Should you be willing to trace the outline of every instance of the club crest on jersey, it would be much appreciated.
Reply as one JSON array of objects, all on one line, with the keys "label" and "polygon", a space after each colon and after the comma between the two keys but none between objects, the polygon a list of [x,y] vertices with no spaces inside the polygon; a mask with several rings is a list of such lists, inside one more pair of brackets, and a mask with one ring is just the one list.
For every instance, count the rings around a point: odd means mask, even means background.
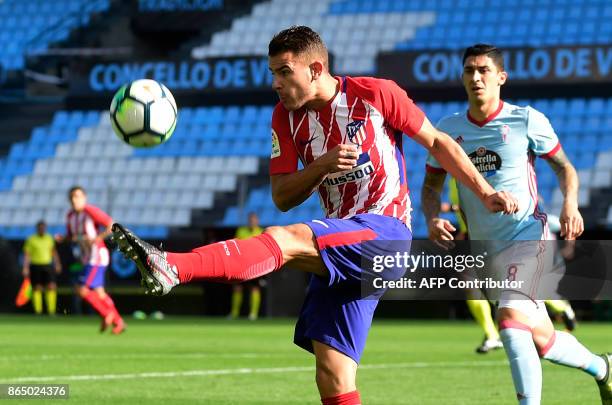
[{"label": "club crest on jersey", "polygon": [[509,126],[504,124],[501,128],[500,131],[502,139],[503,143],[507,142],[507,137],[510,131],[510,130]]},{"label": "club crest on jersey", "polygon": [[464,139],[462,135],[460,135],[456,138],[455,139],[456,143],[460,145],[461,144],[464,142]]},{"label": "club crest on jersey", "polygon": [[364,125],[365,121],[361,120],[357,120],[350,123],[346,125],[346,131],[349,141],[358,146],[361,146],[365,142],[366,136],[366,130]]}]

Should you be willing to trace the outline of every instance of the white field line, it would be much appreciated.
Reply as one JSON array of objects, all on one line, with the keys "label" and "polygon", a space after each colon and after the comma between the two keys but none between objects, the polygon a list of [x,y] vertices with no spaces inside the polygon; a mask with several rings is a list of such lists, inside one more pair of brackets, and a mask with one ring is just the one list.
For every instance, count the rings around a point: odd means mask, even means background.
[{"label": "white field line", "polygon": [[[0,383],[41,383],[53,381],[67,382],[74,381],[110,380],[162,378],[191,377],[250,374],[267,374],[297,372],[313,372],[315,369],[311,366],[296,367],[258,368],[208,369],[162,372],[127,373],[117,374],[74,375],[56,376],[20,377],[15,378],[0,379]],[[499,367],[507,365],[507,361],[478,361],[456,362],[423,362],[401,363],[379,364],[367,364],[359,366],[359,370],[394,369],[413,369],[443,367],[456,368],[487,367]]]},{"label": "white field line", "polygon": [[31,355],[10,355],[4,356],[0,355],[0,362],[9,361],[7,362],[18,361],[44,361],[94,359],[103,359],[107,360],[112,359],[120,360],[131,359],[147,359],[170,358],[190,359],[213,358],[271,358],[269,357],[284,358],[294,355],[291,352],[284,355],[277,353],[211,353],[193,352],[191,353],[137,353],[115,354],[108,355],[100,354],[53,354]]}]

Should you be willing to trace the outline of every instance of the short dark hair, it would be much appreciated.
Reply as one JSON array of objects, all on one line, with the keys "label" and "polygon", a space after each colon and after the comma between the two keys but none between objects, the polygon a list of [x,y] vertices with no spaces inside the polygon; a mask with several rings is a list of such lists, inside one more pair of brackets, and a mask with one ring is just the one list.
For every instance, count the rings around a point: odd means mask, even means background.
[{"label": "short dark hair", "polygon": [[465,62],[468,57],[485,55],[491,58],[491,59],[498,68],[499,70],[504,71],[504,60],[503,55],[500,50],[496,47],[492,45],[479,43],[469,47],[465,49],[463,57],[462,64],[465,64]]},{"label": "short dark hair", "polygon": [[329,69],[328,62],[328,51],[323,41],[317,32],[306,26],[293,26],[281,31],[274,36],[270,42],[268,56],[272,57],[285,52],[291,52],[297,55],[308,53],[317,55],[321,57],[326,69]]},{"label": "short dark hair", "polygon": [[46,225],[45,221],[41,219],[42,220],[40,220],[36,223],[36,227],[42,226],[46,226]]},{"label": "short dark hair", "polygon": [[79,185],[75,185],[69,189],[68,196],[70,197],[75,191],[79,190],[85,194],[87,194],[86,193],[85,189],[81,186]]}]

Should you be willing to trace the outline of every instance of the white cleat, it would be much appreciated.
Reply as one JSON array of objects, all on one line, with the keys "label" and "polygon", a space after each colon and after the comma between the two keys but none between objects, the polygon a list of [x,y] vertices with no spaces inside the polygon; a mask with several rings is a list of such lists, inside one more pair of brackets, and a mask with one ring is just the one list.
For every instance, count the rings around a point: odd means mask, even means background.
[{"label": "white cleat", "polygon": [[485,339],[483,342],[480,346],[476,348],[476,352],[480,354],[485,354],[491,351],[496,350],[503,348],[503,343],[501,340],[497,339]]}]

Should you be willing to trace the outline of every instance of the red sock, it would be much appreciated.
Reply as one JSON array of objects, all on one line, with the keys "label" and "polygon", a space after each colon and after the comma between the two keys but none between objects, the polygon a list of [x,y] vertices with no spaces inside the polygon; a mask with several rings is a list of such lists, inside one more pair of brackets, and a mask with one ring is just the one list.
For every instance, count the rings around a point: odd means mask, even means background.
[{"label": "red sock", "polygon": [[262,234],[245,240],[233,239],[197,248],[188,253],[167,253],[167,260],[172,265],[176,265],[180,282],[184,283],[201,280],[223,282],[241,282],[260,277],[280,268],[283,263],[283,255],[276,241],[269,234]]},{"label": "red sock", "polygon": [[90,290],[84,298],[104,319],[110,312],[110,310],[106,304],[100,296],[94,290]]},{"label": "red sock", "polygon": [[361,405],[360,395],[358,390],[356,390],[351,392],[337,395],[332,397],[322,398],[321,397],[321,401],[323,405]]},{"label": "red sock", "polygon": [[103,301],[107,308],[110,314],[112,312],[115,319],[120,319],[121,317],[118,312],[114,303],[114,302],[110,296],[107,293],[103,299]]}]

